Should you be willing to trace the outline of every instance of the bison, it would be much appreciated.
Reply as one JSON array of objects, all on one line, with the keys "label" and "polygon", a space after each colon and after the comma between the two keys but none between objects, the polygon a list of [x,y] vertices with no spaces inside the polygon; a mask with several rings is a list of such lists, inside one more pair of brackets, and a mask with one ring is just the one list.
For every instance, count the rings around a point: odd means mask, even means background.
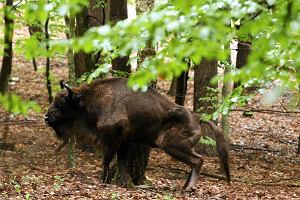
[{"label": "bison", "polygon": [[[212,124],[203,122],[199,124],[197,117],[194,113],[170,101],[154,89],[150,88],[145,92],[134,91],[128,88],[126,78],[108,78],[95,80],[90,84],[84,84],[81,86],[73,89],[63,82],[61,82],[61,87],[67,90],[58,93],[45,116],[45,122],[55,130],[57,137],[61,139],[66,143],[71,134],[75,134],[77,138],[88,138],[92,145],[103,150],[103,174],[102,178],[104,183],[108,183],[109,171],[109,166],[115,154],[117,154],[117,161],[119,169],[121,181],[125,184],[127,174],[126,167],[128,159],[128,151],[131,144],[136,144],[149,145],[150,147],[159,148],[174,158],[190,166],[191,171],[183,187],[184,191],[193,189],[198,180],[200,171],[203,163],[203,157],[195,151],[201,149],[199,142],[201,135],[201,129],[205,130],[209,126],[216,129]],[[229,157],[228,151],[225,144],[224,136],[216,131],[218,151],[229,182],[230,178],[228,161]]]}]

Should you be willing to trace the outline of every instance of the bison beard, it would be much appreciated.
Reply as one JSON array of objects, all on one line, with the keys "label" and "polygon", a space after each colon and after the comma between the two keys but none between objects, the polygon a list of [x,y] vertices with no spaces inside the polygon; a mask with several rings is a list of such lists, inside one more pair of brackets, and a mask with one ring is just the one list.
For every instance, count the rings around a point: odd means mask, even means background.
[{"label": "bison beard", "polygon": [[[61,82],[61,86],[67,89],[67,92],[62,92],[57,95],[53,103],[51,104],[45,117],[46,123],[54,129],[58,137],[65,141],[69,138],[71,134],[75,134],[78,140],[84,139],[89,141],[97,148],[103,150],[103,182],[109,182],[109,166],[115,154],[117,154],[117,161],[122,185],[127,183],[129,175],[127,170],[128,160],[133,149],[138,148],[135,144],[160,148],[171,156],[191,167],[191,171],[183,188],[187,190],[193,189],[198,180],[203,161],[202,156],[195,152],[197,149],[201,151],[199,140],[201,136],[201,129],[205,129],[205,126],[199,124],[195,115],[183,107],[171,102],[155,90],[150,88],[146,93],[135,92],[127,88],[127,79],[121,78],[113,78],[109,79],[96,80],[89,85],[84,85],[73,90],[67,85]],[[230,180],[228,160],[228,151],[226,147],[224,137],[217,137],[217,149],[227,176],[227,180]],[[130,171],[133,182],[137,183],[141,180],[134,180],[134,176],[135,172]]]}]

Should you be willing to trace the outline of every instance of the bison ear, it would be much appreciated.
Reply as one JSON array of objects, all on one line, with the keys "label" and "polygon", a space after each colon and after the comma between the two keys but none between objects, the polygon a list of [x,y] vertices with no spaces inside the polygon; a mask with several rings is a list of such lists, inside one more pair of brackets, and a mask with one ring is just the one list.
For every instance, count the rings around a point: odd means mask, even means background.
[{"label": "bison ear", "polygon": [[61,89],[62,89],[66,88],[68,92],[68,96],[71,100],[73,97],[73,95],[74,93],[69,85],[63,82],[65,81],[61,80],[60,83]]}]

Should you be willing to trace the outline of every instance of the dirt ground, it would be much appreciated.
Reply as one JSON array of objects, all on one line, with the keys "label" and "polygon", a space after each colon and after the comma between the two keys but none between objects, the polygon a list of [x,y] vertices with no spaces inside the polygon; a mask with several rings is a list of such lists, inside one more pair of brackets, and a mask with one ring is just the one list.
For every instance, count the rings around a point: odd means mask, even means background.
[{"label": "dirt ground", "polygon": [[[254,113],[252,117],[244,117],[242,112],[231,112],[231,120],[232,132],[230,136],[230,143],[235,144],[235,148],[231,150],[231,171],[233,180],[230,185],[224,181],[202,175],[194,193],[181,194],[181,187],[187,177],[188,168],[157,149],[152,149],[147,174],[147,182],[144,186],[122,188],[115,185],[102,184],[99,178],[101,174],[101,160],[93,154],[76,150],[76,161],[77,165],[75,169],[68,169],[66,163],[66,148],[57,153],[53,152],[62,143],[55,138],[53,130],[46,126],[43,121],[43,116],[48,106],[47,95],[44,78],[44,63],[42,59],[37,60],[40,66],[38,72],[34,72],[31,61],[25,61],[22,56],[16,55],[14,59],[12,76],[19,79],[10,86],[10,90],[28,100],[35,100],[42,108],[42,112],[38,114],[31,112],[25,117],[9,115],[0,109],[0,143],[13,144],[5,149],[0,150],[0,199],[162,199],[166,200],[179,199],[300,199],[300,156],[296,154],[298,136],[300,132],[300,114],[260,113]],[[58,80],[67,79],[67,66],[65,58],[56,58],[51,64],[55,85]],[[268,107],[260,104],[258,96],[245,107],[250,108],[283,110],[290,96],[285,96],[274,105]],[[220,174],[218,158],[206,158],[204,164],[203,171],[216,174]],[[192,88],[190,85],[186,102],[188,107],[192,107]],[[167,83],[159,83],[162,88],[167,89]]]}]

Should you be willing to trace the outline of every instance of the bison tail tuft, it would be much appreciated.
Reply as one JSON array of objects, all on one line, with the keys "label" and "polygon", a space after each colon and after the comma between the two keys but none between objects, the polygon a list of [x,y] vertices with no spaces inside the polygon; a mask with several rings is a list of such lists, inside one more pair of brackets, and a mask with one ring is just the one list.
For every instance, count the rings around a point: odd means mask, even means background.
[{"label": "bison tail tuft", "polygon": [[[213,122],[207,121],[200,121],[201,132],[201,136],[204,137],[208,137],[214,140],[216,144],[215,146],[210,145],[210,146],[204,144],[200,144],[198,151],[196,148],[196,152],[200,154],[204,154],[208,156],[214,156],[218,155],[218,156],[220,160],[220,164],[225,173],[227,181],[228,182],[232,181],[231,180],[230,171],[230,161],[229,150],[227,140],[223,133]],[[216,148],[217,152],[211,150]]]}]

